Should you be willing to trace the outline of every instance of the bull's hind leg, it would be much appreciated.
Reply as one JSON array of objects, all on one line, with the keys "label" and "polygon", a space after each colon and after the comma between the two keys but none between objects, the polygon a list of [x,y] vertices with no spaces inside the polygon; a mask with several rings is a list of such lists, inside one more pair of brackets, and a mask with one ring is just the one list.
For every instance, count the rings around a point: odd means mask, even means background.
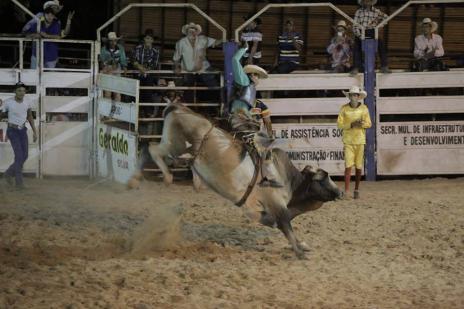
[{"label": "bull's hind leg", "polygon": [[168,185],[172,183],[173,181],[173,176],[164,160],[164,158],[168,156],[170,153],[168,145],[165,143],[162,143],[158,144],[151,144],[149,147],[149,152],[152,158],[161,170],[163,174],[165,184]]}]

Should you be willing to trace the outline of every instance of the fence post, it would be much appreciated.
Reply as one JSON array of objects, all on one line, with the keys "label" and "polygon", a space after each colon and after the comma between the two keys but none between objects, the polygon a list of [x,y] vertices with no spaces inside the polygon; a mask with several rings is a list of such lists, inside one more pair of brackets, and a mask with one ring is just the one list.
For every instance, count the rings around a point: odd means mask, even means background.
[{"label": "fence post", "polygon": [[226,92],[224,107],[224,114],[228,114],[229,108],[229,101],[231,97],[232,93],[234,80],[233,76],[232,65],[232,59],[237,49],[237,43],[233,42],[226,42],[223,47],[224,55],[224,77]]},{"label": "fence post", "polygon": [[364,54],[364,85],[367,96],[364,103],[367,105],[372,123],[372,127],[366,130],[367,143],[366,144],[366,165],[365,169],[366,175],[366,180],[375,182],[377,173],[376,168],[376,103],[375,94],[376,76],[375,67],[377,46],[378,42],[372,38],[365,38],[362,42],[362,46]]}]

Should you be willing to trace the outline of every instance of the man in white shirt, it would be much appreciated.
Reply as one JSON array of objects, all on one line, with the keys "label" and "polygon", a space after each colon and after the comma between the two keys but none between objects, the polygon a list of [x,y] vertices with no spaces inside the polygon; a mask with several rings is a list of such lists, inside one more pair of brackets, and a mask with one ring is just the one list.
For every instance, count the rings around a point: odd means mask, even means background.
[{"label": "man in white shirt", "polygon": [[[202,30],[200,25],[194,23],[190,23],[182,27],[182,32],[185,36],[177,42],[175,52],[173,57],[174,65],[174,70],[178,75],[182,71],[203,73],[210,68],[210,64],[206,58],[206,48],[219,46],[222,42],[222,40],[217,40],[200,34]],[[217,85],[217,82],[211,74],[201,74],[201,78],[208,87],[213,87]],[[193,81],[193,74],[188,74],[185,78],[185,82],[190,85]]]},{"label": "man in white shirt", "polygon": [[8,123],[7,136],[12,146],[15,156],[14,161],[9,168],[5,171],[4,176],[9,185],[13,185],[13,177],[15,177],[16,185],[17,189],[24,189],[23,183],[22,170],[24,162],[27,160],[28,154],[28,138],[27,134],[26,121],[28,121],[33,131],[33,141],[37,141],[37,133],[31,111],[32,104],[26,100],[25,101],[26,88],[24,84],[20,82],[15,85],[15,97],[5,100],[4,104],[0,99],[0,119],[8,117]]},{"label": "man in white shirt", "polygon": [[414,56],[417,61],[417,68],[419,71],[428,70],[439,70],[440,65],[444,66],[438,58],[444,56],[443,40],[441,36],[435,33],[434,32],[438,29],[438,24],[429,18],[424,18],[421,25],[423,34],[416,36],[415,41]]}]

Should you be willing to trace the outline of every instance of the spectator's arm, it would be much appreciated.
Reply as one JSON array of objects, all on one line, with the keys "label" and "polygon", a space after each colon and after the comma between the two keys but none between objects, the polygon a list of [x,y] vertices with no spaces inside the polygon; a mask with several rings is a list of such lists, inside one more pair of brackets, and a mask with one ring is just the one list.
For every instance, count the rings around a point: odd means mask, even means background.
[{"label": "spectator's arm", "polygon": [[223,40],[221,39],[216,39],[208,37],[206,38],[207,40],[207,46],[210,47],[215,47],[220,46],[223,42]]},{"label": "spectator's arm", "polygon": [[277,41],[277,45],[276,46],[274,59],[273,66],[274,68],[278,66],[279,54],[280,54],[279,41]]},{"label": "spectator's arm", "polygon": [[37,21],[33,18],[26,23],[22,29],[22,33],[27,35],[28,34],[36,33],[37,25]]},{"label": "spectator's arm", "polygon": [[181,70],[181,66],[180,62],[182,57],[182,54],[180,42],[179,40],[176,44],[175,52],[174,53],[173,58],[174,64],[174,68],[173,68],[175,72],[180,72]]},{"label": "spectator's arm", "polygon": [[419,59],[423,58],[425,54],[425,50],[424,46],[420,46],[422,45],[420,39],[418,35],[415,39],[414,57],[417,59]]},{"label": "spectator's arm", "polygon": [[435,53],[434,56],[437,57],[442,57],[444,54],[443,41],[442,37],[437,35],[437,49],[435,49]]},{"label": "spectator's arm", "polygon": [[365,109],[364,107],[363,113],[361,118],[362,120],[362,128],[366,129],[371,127],[372,125],[369,113],[367,106],[364,105]]},{"label": "spectator's arm", "polygon": [[32,129],[33,133],[33,141],[36,142],[37,140],[37,132],[34,121],[32,114],[32,111],[30,107],[27,111],[27,119]]},{"label": "spectator's arm", "polygon": [[253,40],[252,42],[252,46],[250,50],[250,52],[248,58],[248,64],[251,64],[252,62],[253,57],[256,53],[258,45],[258,41],[257,40]]},{"label": "spectator's arm", "polygon": [[71,11],[70,13],[69,11],[67,18],[67,22],[65,28],[61,33],[61,37],[63,38],[69,35],[70,30],[73,16],[74,16],[75,11]]},{"label": "spectator's arm", "polygon": [[99,59],[100,63],[102,66],[106,66],[108,64],[109,58],[109,53],[108,53],[106,48],[105,47],[101,49],[101,54],[100,52]]},{"label": "spectator's arm", "polygon": [[360,23],[360,13],[362,9],[358,9],[355,13],[353,25],[353,30],[354,34],[358,37],[361,37],[361,28],[356,24],[359,23]]},{"label": "spectator's arm", "polygon": [[332,54],[337,44],[336,44],[334,39],[332,39],[326,50],[327,50],[328,55],[329,54]]},{"label": "spectator's arm", "polygon": [[128,63],[124,47],[123,46],[119,44],[120,53],[120,60],[121,68],[125,70],[127,69]]},{"label": "spectator's arm", "polygon": [[4,104],[2,100],[0,98],[0,120],[7,117],[7,112],[8,110],[6,104],[4,107],[3,103]]},{"label": "spectator's arm", "polygon": [[301,35],[300,34],[296,35],[293,39],[293,46],[297,49],[299,53],[301,53],[303,44],[304,43],[303,40],[299,39],[301,38]]},{"label": "spectator's arm", "polygon": [[244,71],[240,61],[247,49],[247,47],[245,47],[237,50],[235,54],[232,59],[232,65],[234,80],[238,85],[243,86],[247,86],[250,84],[250,80],[247,75]]},{"label": "spectator's arm", "polygon": [[140,64],[141,58],[140,60],[137,51],[137,47],[133,50],[132,55],[132,61],[133,65],[141,74],[145,74],[145,69],[141,63]]},{"label": "spectator's arm", "polygon": [[344,115],[344,107],[342,107],[339,113],[337,120],[337,127],[340,129],[347,129],[351,128],[351,123],[346,123],[346,121]]}]

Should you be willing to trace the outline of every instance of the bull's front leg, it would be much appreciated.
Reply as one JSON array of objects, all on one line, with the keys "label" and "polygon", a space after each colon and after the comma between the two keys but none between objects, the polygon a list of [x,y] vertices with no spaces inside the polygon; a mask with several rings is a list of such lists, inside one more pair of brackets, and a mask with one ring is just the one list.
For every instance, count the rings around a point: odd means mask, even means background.
[{"label": "bull's front leg", "polygon": [[172,183],[173,181],[173,176],[164,160],[164,158],[168,156],[170,152],[169,151],[168,145],[164,143],[159,143],[161,144],[151,144],[149,147],[149,152],[152,158],[161,170],[163,174],[165,184],[168,185]]},{"label": "bull's front leg", "polygon": [[290,222],[290,216],[287,209],[283,209],[277,218],[277,226],[284,234],[296,255],[299,259],[306,259],[306,256],[301,246],[295,235]]}]

